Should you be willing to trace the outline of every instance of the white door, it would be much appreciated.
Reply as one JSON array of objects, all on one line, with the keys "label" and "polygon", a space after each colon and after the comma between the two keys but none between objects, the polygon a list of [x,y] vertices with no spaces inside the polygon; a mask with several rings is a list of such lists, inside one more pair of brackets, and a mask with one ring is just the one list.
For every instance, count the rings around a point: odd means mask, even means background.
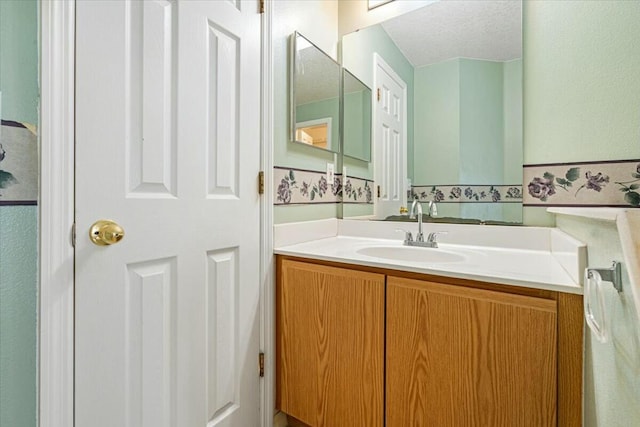
[{"label": "white door", "polygon": [[[227,426],[250,427],[259,425],[259,243],[260,225],[257,181],[260,147],[260,18],[257,0],[194,1],[172,0],[118,1],[77,1],[76,128],[76,306],[75,427],[184,427]],[[111,218],[125,228],[124,240],[110,246],[97,246],[89,241],[88,231],[93,221]]]},{"label": "white door", "polygon": [[377,218],[385,218],[391,215],[398,215],[400,207],[407,205],[407,190],[406,186],[407,172],[407,118],[406,114],[407,108],[406,84],[380,56],[375,53],[374,58],[374,84],[377,90],[377,98],[374,109],[374,152],[375,176],[378,194],[375,200],[375,214]]}]

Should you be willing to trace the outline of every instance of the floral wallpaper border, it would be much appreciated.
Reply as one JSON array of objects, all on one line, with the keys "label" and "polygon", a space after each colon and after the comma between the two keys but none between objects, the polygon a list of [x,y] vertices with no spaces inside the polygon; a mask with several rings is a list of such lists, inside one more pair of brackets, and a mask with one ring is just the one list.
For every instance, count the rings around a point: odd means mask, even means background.
[{"label": "floral wallpaper border", "polygon": [[434,201],[440,203],[522,203],[522,185],[420,185],[411,187],[411,198],[418,197],[420,201]]},{"label": "floral wallpaper border", "polygon": [[345,203],[373,204],[373,181],[365,179],[349,176],[343,179],[342,174],[335,174],[333,182],[329,183],[326,178],[326,172],[306,170],[293,168],[274,167],[274,205],[278,206],[287,205],[330,203],[341,203],[344,199]]},{"label": "floral wallpaper border", "polygon": [[[343,190],[341,194],[343,198],[343,203],[360,204],[373,204],[373,180],[365,179],[347,175],[344,181]],[[339,177],[342,181],[342,176]]]},{"label": "floral wallpaper border", "polygon": [[581,206],[604,207],[640,207],[640,159],[628,160],[555,164],[524,165],[524,206]]}]

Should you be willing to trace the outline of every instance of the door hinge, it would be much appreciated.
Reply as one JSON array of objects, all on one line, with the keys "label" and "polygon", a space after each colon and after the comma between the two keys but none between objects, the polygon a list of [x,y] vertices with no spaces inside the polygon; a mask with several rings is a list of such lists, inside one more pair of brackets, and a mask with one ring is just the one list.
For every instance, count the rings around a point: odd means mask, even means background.
[{"label": "door hinge", "polygon": [[264,175],[264,171],[260,171],[258,175],[258,193],[261,195],[263,195],[265,190],[265,186],[264,179],[265,181]]},{"label": "door hinge", "polygon": [[377,101],[380,101],[381,99],[381,93],[380,88],[377,88]]},{"label": "door hinge", "polygon": [[259,354],[259,375],[260,377],[264,377],[264,354],[265,353],[261,352]]},{"label": "door hinge", "polygon": [[76,223],[74,222],[71,228],[71,243],[74,248],[76,247]]},{"label": "door hinge", "polygon": [[260,14],[263,14],[265,11],[265,0],[260,0]]},{"label": "door hinge", "polygon": [[380,198],[381,196],[381,189],[379,184],[377,187],[377,197]]}]

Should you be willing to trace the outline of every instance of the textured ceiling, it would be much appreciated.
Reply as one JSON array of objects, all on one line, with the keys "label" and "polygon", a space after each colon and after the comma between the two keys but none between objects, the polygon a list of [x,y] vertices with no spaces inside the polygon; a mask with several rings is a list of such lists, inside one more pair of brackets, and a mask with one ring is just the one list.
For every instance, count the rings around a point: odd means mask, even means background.
[{"label": "textured ceiling", "polygon": [[522,57],[522,2],[518,0],[495,1],[491,0],[443,0],[382,23],[383,28],[410,62],[416,67],[427,65],[458,57],[502,61],[510,60]]},{"label": "textured ceiling", "polygon": [[300,105],[327,99],[339,97],[340,72],[340,66],[324,53],[314,46],[310,46],[297,51],[296,60],[296,85],[295,89],[296,105]]}]

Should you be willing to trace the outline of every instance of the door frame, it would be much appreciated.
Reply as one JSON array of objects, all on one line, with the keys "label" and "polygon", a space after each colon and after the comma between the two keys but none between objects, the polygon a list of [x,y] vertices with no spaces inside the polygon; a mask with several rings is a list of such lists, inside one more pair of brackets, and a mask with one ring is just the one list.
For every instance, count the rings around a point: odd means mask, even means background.
[{"label": "door frame", "polygon": [[[383,58],[378,53],[374,52],[373,69],[373,84],[377,94],[380,87],[379,78],[379,69],[383,70],[402,88],[403,94],[403,124],[403,135],[401,143],[402,146],[400,150],[402,154],[403,175],[400,180],[402,205],[407,206],[407,178],[408,168],[407,161],[408,155],[407,151],[408,147],[408,95],[407,84]],[[373,119],[373,148],[372,159],[375,173],[374,178],[376,187],[380,185],[380,176],[381,170],[378,166],[377,154],[378,154],[382,136],[377,126],[380,114],[380,103],[373,95],[372,100],[374,114]],[[380,215],[378,197],[374,197],[374,214],[377,219]]]},{"label": "door frame", "polygon": [[75,116],[74,112],[75,88],[75,1],[41,0],[40,5],[40,91],[40,174],[39,197],[39,294],[40,298],[39,317],[39,410],[38,421],[40,426],[61,427],[73,427],[74,419],[74,249],[72,243],[72,234],[74,219],[74,142]]},{"label": "door frame", "polygon": [[[39,344],[38,425],[42,427],[74,427],[74,269],[75,254],[73,246],[75,207],[75,1],[40,0],[40,175],[39,198]],[[273,173],[273,148],[272,11],[271,0],[266,0],[262,17],[261,42],[262,91],[261,102],[261,165],[266,182],[264,194],[261,198],[260,315],[261,322],[260,347],[265,354],[265,374],[260,383],[260,418],[262,427],[270,427],[273,421],[275,402],[275,374],[274,370],[275,324],[273,246],[273,214],[271,181]]]}]

